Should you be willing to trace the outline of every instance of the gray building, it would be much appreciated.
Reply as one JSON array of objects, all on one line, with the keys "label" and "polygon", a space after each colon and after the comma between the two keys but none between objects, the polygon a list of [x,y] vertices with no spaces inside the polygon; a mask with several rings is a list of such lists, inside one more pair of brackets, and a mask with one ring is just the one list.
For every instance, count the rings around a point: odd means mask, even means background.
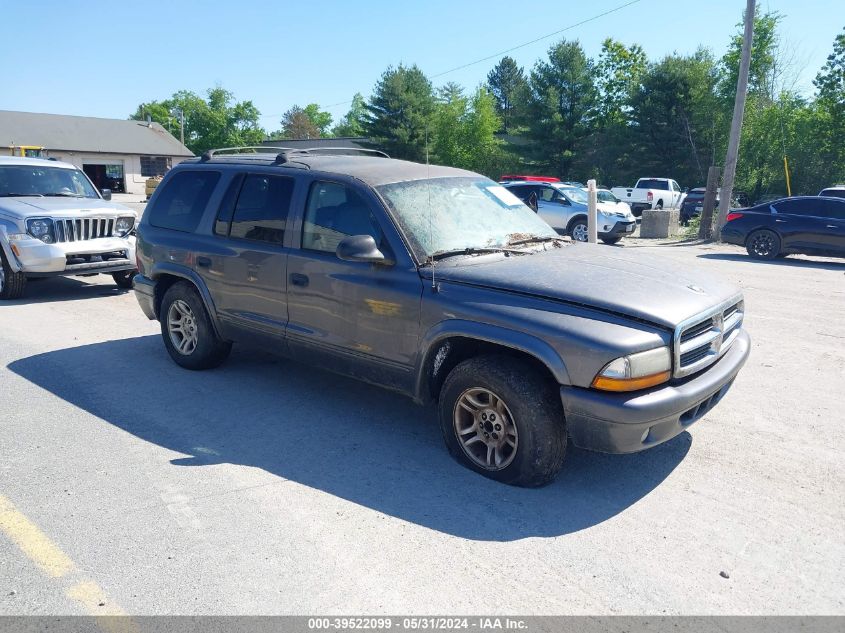
[{"label": "gray building", "polygon": [[[82,169],[100,189],[108,188],[115,192],[145,195],[145,182],[148,177],[162,175],[172,166],[194,154],[159,124],[140,121],[73,116],[0,110],[0,154],[39,155],[71,163]],[[21,147],[32,148],[27,151]]]}]

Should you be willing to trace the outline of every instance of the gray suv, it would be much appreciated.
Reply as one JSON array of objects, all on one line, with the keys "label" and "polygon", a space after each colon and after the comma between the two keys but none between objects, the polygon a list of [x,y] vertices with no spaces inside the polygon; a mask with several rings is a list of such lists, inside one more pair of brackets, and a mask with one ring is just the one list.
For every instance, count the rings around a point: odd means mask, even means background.
[{"label": "gray suv", "polygon": [[339,155],[340,150],[280,150],[276,153],[209,153],[171,169],[154,194],[138,228],[136,294],[145,315],[160,322],[164,345],[174,361],[186,369],[207,369],[223,363],[234,343],[254,342],[292,357],[409,395],[417,403],[436,402],[445,443],[455,459],[481,474],[512,485],[535,486],[550,482],[562,467],[567,442],[605,452],[634,452],[668,441],[702,417],[723,397],[749,354],[749,339],[742,327],[744,304],[737,287],[639,254],[566,240],[504,187],[478,174],[458,169],[393,160],[379,154]]}]

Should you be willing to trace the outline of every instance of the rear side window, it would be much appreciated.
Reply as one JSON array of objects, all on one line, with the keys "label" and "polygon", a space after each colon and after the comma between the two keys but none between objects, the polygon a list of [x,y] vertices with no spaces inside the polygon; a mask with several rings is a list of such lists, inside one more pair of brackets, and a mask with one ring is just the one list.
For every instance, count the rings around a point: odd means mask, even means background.
[{"label": "rear side window", "polygon": [[364,200],[353,190],[341,184],[328,182],[314,182],[310,191],[303,224],[302,245],[303,249],[334,253],[340,241],[349,236],[362,235],[371,235],[377,244],[381,245],[383,234],[378,223]]},{"label": "rear side window", "polygon": [[824,210],[822,207],[822,200],[804,199],[788,199],[777,202],[773,205],[779,214],[787,214],[805,216],[824,216]]},{"label": "rear side window", "polygon": [[195,231],[216,185],[220,178],[220,173],[215,171],[183,171],[173,175],[158,195],[154,205],[148,211],[150,225],[157,227],[186,232],[191,232]]},{"label": "rear side window", "polygon": [[230,235],[232,237],[278,244],[282,244],[294,186],[294,179],[288,177],[259,174],[250,174],[245,178],[238,197],[231,224]]},{"label": "rear side window", "polygon": [[839,220],[845,220],[845,200],[825,200],[826,217]]}]

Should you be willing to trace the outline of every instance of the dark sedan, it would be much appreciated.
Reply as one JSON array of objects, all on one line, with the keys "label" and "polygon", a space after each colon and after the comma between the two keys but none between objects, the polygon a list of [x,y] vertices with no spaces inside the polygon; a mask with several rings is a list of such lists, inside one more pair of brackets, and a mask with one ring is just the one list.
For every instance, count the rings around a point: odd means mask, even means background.
[{"label": "dark sedan", "polygon": [[792,254],[805,254],[829,256],[845,256],[845,199],[813,196],[802,196],[782,199],[729,213],[722,231],[722,239],[726,242],[744,246],[752,257],[760,259],[772,259]]}]

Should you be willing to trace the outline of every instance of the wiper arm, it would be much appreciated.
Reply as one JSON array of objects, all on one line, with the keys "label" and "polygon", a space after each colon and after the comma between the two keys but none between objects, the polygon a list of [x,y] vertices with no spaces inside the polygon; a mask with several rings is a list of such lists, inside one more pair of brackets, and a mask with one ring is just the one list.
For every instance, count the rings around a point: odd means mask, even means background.
[{"label": "wiper arm", "polygon": [[521,251],[500,247],[464,247],[466,248],[446,249],[437,251],[430,256],[431,260],[437,260],[452,256],[491,253],[502,253],[525,254]]},{"label": "wiper arm", "polygon": [[85,197],[81,194],[67,192],[47,192],[39,195],[50,197],[71,197],[78,198]]},{"label": "wiper arm", "polygon": [[27,193],[9,192],[7,193],[0,193],[0,197],[44,197],[43,194],[37,193]]}]

